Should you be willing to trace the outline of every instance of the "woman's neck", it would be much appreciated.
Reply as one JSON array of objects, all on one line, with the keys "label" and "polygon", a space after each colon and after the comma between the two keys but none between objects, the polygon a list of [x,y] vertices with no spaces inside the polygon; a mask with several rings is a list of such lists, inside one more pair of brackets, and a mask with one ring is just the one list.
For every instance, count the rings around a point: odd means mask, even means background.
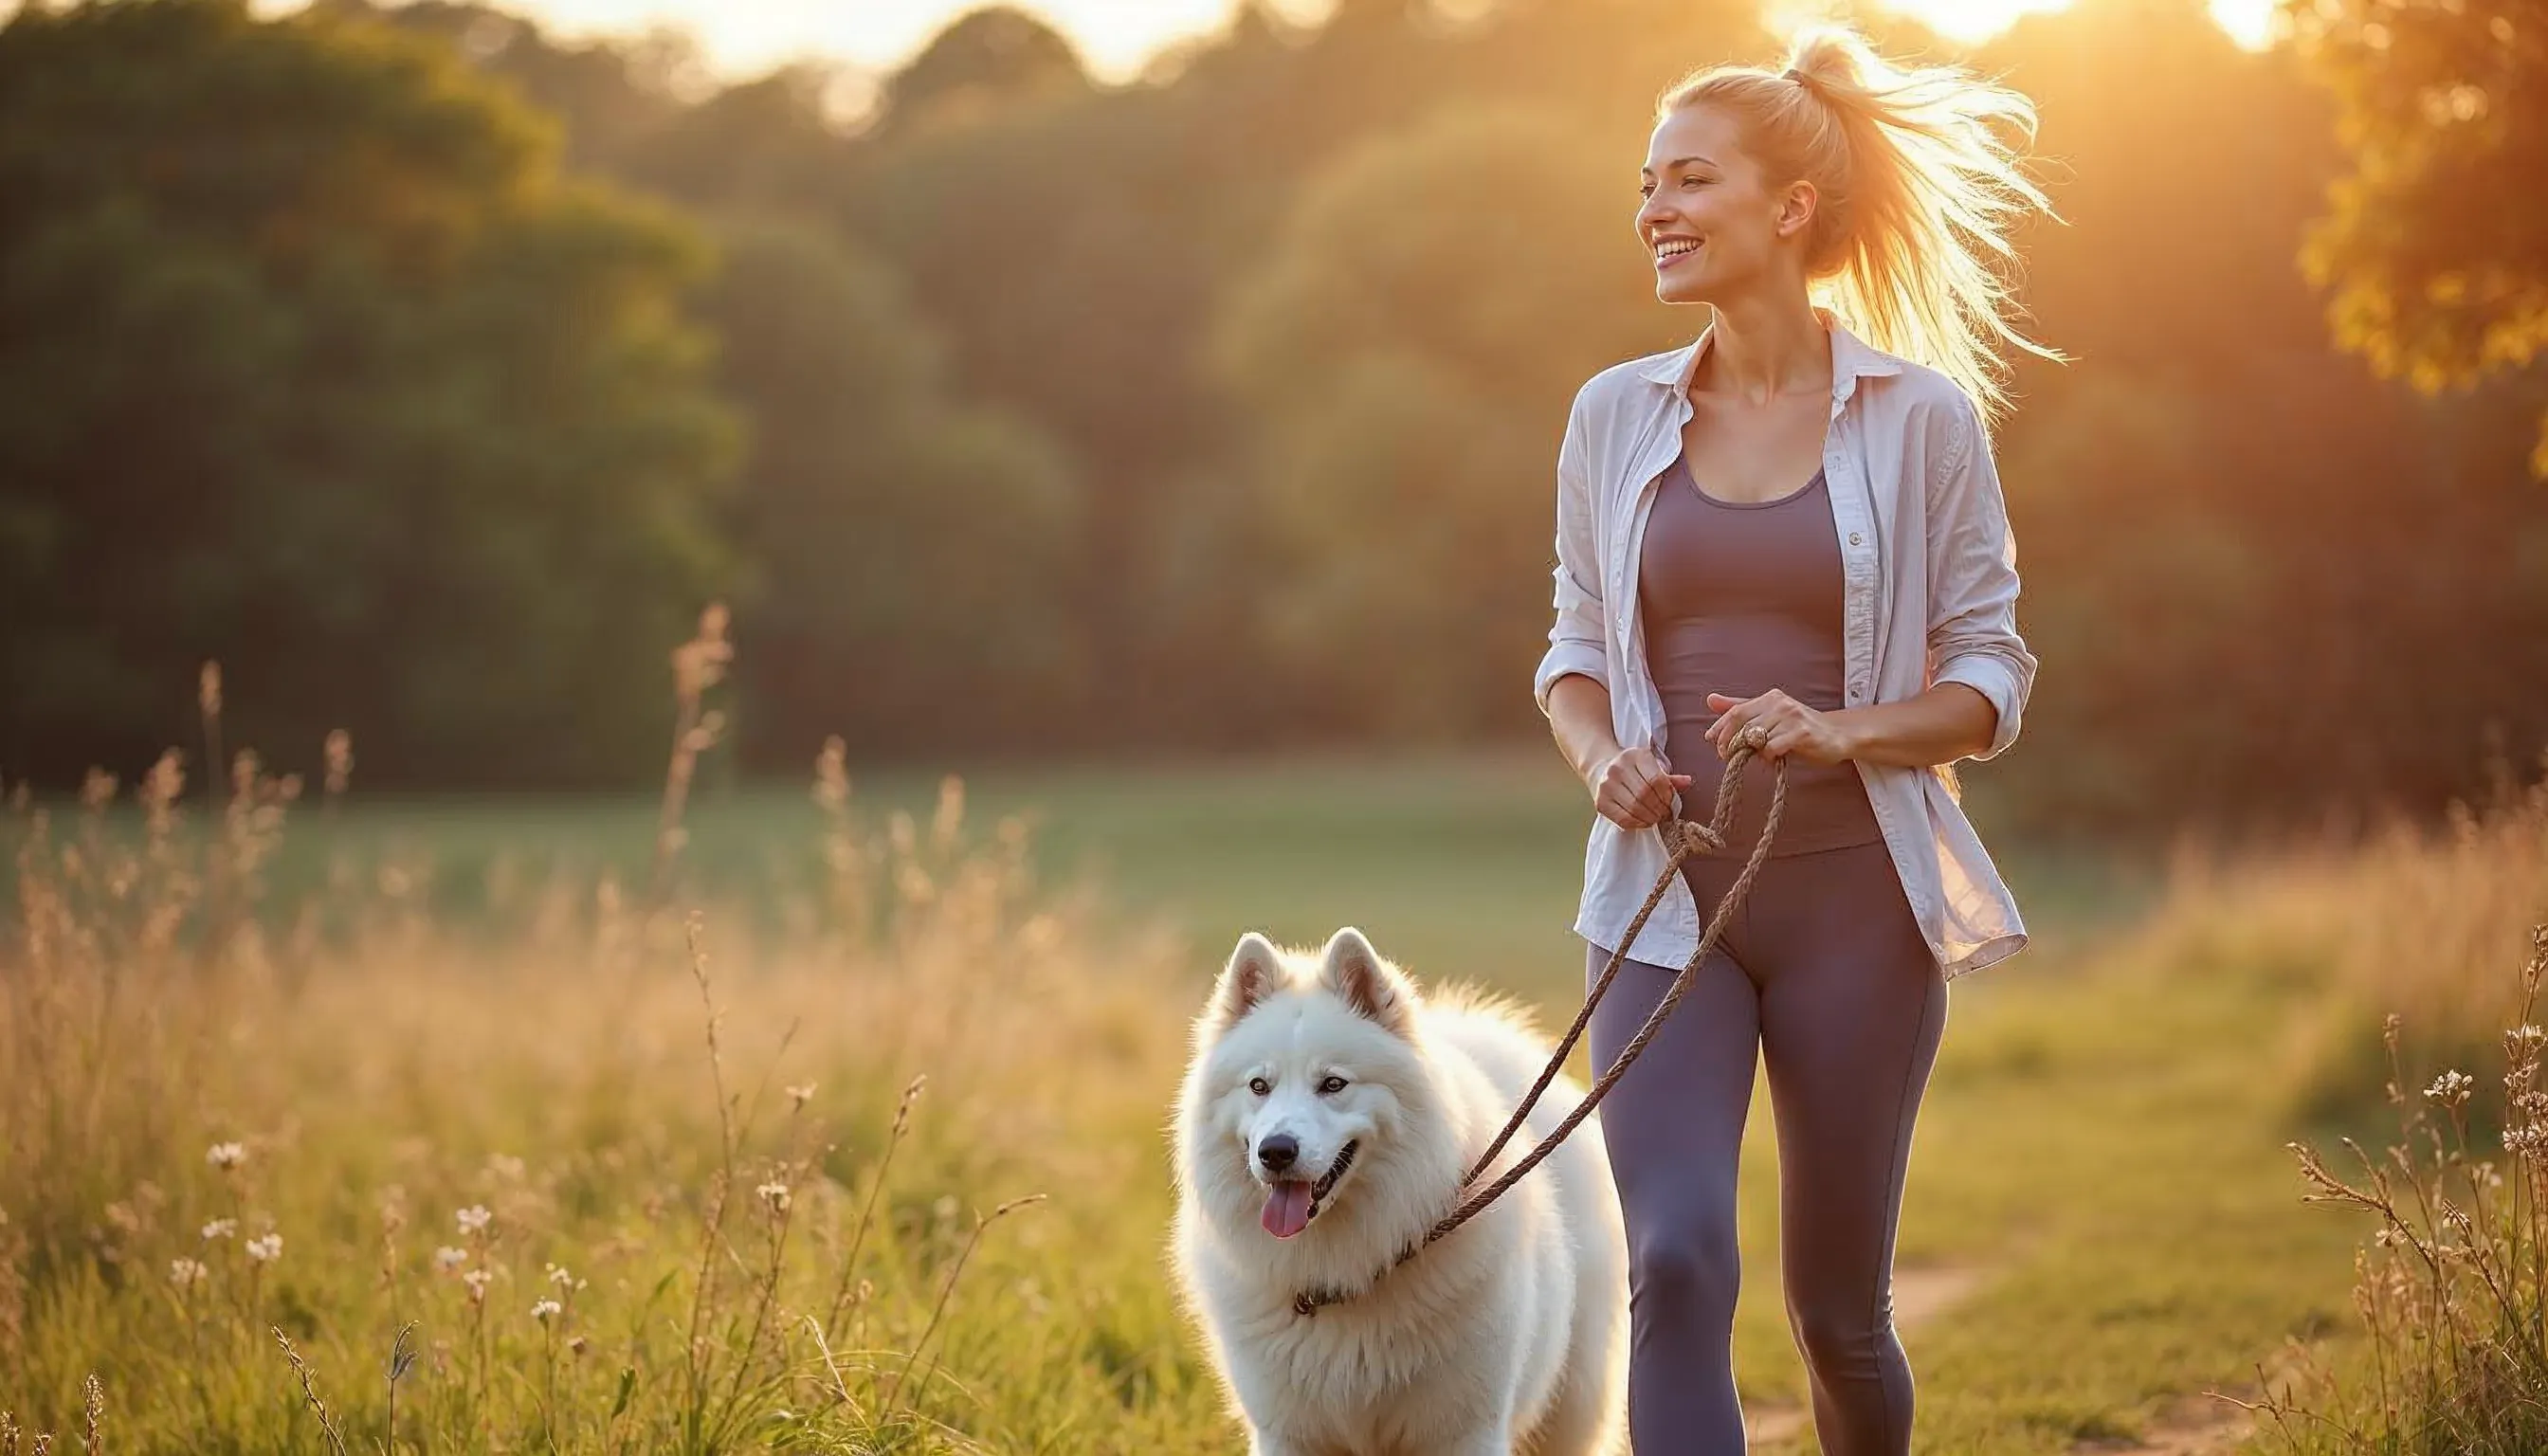
[{"label": "woman's neck", "polygon": [[1829,335],[1809,305],[1802,297],[1776,300],[1743,300],[1716,306],[1709,346],[1691,385],[1693,389],[1734,396],[1746,403],[1762,405],[1777,395],[1828,392],[1832,374]]}]

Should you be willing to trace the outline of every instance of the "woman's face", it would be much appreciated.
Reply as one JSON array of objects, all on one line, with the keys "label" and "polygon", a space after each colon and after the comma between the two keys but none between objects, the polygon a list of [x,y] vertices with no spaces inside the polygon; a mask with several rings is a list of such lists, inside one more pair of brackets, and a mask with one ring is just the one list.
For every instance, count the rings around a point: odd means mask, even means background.
[{"label": "woman's face", "polygon": [[1802,285],[1801,236],[1813,203],[1812,185],[1800,181],[1774,182],[1741,146],[1733,117],[1717,106],[1683,107],[1656,125],[1640,178],[1644,201],[1636,216],[1637,232],[1653,258],[1659,299],[1666,303],[1724,303],[1780,281],[1790,271]]}]

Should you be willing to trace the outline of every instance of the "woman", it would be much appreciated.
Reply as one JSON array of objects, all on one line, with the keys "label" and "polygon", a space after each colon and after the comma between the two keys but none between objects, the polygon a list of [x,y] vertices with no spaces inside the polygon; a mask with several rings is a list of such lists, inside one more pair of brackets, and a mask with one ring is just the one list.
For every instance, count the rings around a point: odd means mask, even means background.
[{"label": "woman", "polygon": [[1783,1274],[1790,1324],[1810,1371],[1815,1430],[1830,1456],[1908,1450],[1913,1379],[1889,1319],[1889,1276],[1910,1134],[1946,1018],[1946,981],[2016,953],[2028,938],[2014,903],[1961,810],[1950,764],[1998,756],[2016,737],[2037,665],[2014,626],[2019,580],[1985,423],[2003,404],[1998,349],[2027,348],[1993,269],[2011,216],[2047,206],[1994,127],[2032,134],[2027,98],[1953,70],[1896,70],[1846,31],[1805,36],[1784,73],[1744,67],[1695,72],[1662,98],[1635,221],[1666,302],[1710,304],[1713,321],[1691,346],[1604,370],[1578,393],[1560,449],[1555,622],[1534,688],[1557,741],[1595,800],[1578,930],[1596,975],[1668,862],[1657,824],[1674,807],[1704,821],[1737,735],[1763,734],[1727,848],[1689,862],[1635,942],[1590,1032],[1595,1066],[1607,1066],[1665,992],[1755,844],[1780,760],[1789,795],[1771,858],[1684,1001],[1600,1111],[1632,1248],[1631,1429],[1636,1450],[1716,1456],[1745,1449],[1729,1350],[1737,1285],[1736,1169],[1758,1053],[1766,1059],[1780,1150]]}]

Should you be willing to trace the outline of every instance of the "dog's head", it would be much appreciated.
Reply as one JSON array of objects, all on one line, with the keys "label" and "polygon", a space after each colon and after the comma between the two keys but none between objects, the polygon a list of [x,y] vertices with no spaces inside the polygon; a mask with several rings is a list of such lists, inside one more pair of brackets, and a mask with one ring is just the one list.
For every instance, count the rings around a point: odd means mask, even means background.
[{"label": "dog's head", "polygon": [[1315,954],[1287,951],[1252,931],[1238,941],[1195,1029],[1195,1052],[1182,1111],[1192,1190],[1227,1221],[1249,1214],[1276,1239],[1294,1239],[1319,1219],[1354,1205],[1359,1184],[1387,1165],[1432,1102],[1419,1043],[1419,1003],[1414,985],[1349,926]]}]

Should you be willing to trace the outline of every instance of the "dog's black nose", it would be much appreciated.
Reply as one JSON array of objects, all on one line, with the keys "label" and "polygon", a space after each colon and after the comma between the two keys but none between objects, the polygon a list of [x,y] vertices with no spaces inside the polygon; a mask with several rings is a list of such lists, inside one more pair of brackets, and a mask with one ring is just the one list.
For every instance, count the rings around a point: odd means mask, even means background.
[{"label": "dog's black nose", "polygon": [[1258,1147],[1257,1156],[1263,1167],[1269,1172],[1281,1173],[1290,1169],[1298,1158],[1299,1148],[1297,1138],[1289,1135],[1274,1135],[1264,1139]]}]

